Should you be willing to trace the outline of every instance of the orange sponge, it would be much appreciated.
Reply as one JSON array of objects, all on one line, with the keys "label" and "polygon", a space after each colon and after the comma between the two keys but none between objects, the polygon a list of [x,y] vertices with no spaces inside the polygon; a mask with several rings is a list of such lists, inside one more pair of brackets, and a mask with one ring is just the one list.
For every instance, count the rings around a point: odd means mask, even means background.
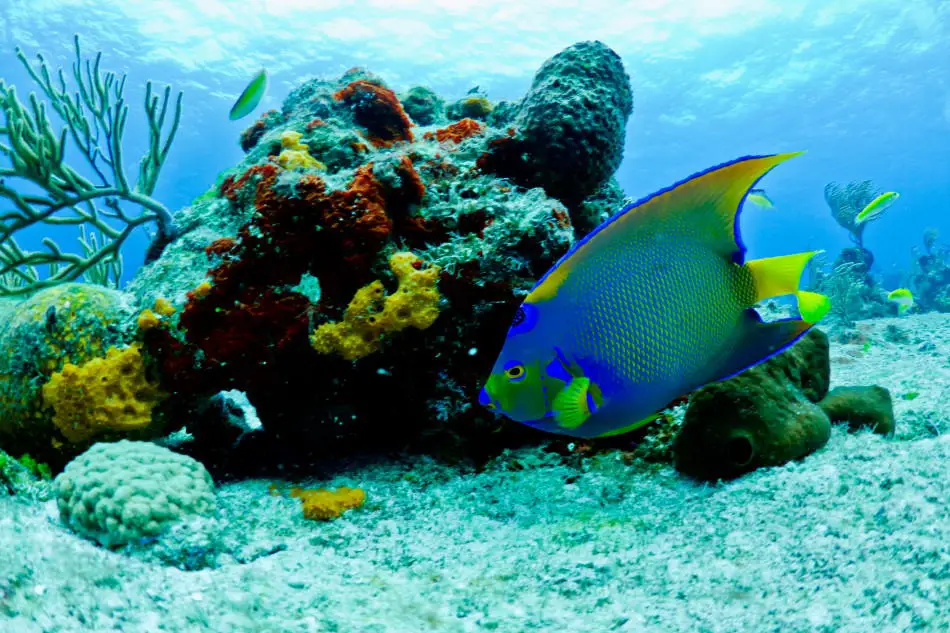
[{"label": "orange sponge", "polygon": [[301,499],[303,506],[303,511],[305,519],[325,521],[337,518],[345,511],[362,506],[365,501],[365,492],[361,489],[356,488],[340,487],[333,491],[325,489],[306,489],[295,487],[290,490],[290,496]]}]

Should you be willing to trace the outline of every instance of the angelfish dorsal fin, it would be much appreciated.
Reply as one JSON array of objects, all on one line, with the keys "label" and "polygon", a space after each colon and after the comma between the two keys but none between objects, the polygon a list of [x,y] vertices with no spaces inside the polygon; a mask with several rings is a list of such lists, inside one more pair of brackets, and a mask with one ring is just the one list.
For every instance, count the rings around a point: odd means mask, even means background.
[{"label": "angelfish dorsal fin", "polygon": [[738,264],[743,264],[745,249],[739,233],[738,215],[745,199],[756,183],[777,165],[802,152],[744,157],[701,172],[622,209],[577,243],[540,279],[526,299],[530,302],[542,302],[554,297],[571,270],[583,259],[600,249],[637,247],[639,237],[645,235],[673,242],[684,241],[701,244]]}]

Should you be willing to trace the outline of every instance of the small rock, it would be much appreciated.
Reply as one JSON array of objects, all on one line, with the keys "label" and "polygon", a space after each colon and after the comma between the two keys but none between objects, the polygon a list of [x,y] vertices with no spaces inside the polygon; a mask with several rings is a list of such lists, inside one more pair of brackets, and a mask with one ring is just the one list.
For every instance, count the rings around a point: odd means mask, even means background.
[{"label": "small rock", "polygon": [[855,387],[837,387],[829,392],[818,404],[833,422],[847,422],[850,430],[854,431],[864,428],[870,428],[873,432],[883,435],[891,435],[896,427],[891,396],[888,390],[879,386],[857,386]]},{"label": "small rock", "polygon": [[710,480],[732,478],[761,467],[780,465],[806,456],[824,445],[830,437],[830,418],[815,403],[827,394],[830,375],[828,338],[823,332],[813,329],[796,344],[784,352],[728,380],[708,385],[692,395],[680,433],[674,442],[673,449],[676,468],[693,477]]}]

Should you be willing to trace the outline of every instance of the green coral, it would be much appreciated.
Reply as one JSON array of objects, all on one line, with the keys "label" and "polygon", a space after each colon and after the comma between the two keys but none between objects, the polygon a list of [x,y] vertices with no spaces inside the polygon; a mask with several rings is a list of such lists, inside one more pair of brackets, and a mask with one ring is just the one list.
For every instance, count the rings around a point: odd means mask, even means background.
[{"label": "green coral", "polygon": [[[77,36],[74,40],[75,58],[71,86],[61,69],[54,76],[42,54],[32,64],[18,47],[15,54],[47,99],[45,103],[32,92],[26,105],[19,100],[15,88],[0,79],[0,108],[5,122],[0,129],[0,152],[10,165],[0,169],[0,198],[10,206],[0,210],[0,295],[26,294],[85,276],[87,280],[109,284],[121,274],[120,247],[138,227],[156,222],[158,229],[156,244],[165,245],[175,234],[171,212],[151,196],[181,119],[181,92],[172,104],[170,86],[154,95],[151,81],[146,83],[144,107],[149,131],[149,148],[140,160],[138,178],[131,183],[123,162],[123,137],[129,109],[124,97],[126,76],[100,70],[101,52],[92,60],[83,58]],[[49,237],[42,239],[43,251],[24,251],[17,243],[14,236],[28,228],[77,224],[85,229],[80,239],[82,254],[65,252]],[[64,160],[70,144],[83,157],[88,178]],[[56,132],[48,111],[53,110],[67,125]],[[140,210],[131,214],[123,204]],[[95,234],[86,235],[85,226],[95,230]]]}]

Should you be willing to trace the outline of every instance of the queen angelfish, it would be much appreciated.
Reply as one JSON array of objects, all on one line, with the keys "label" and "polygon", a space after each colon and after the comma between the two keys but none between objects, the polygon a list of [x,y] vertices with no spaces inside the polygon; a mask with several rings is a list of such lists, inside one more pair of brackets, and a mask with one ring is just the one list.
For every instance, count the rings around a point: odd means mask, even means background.
[{"label": "queen angelfish", "polygon": [[[579,242],[542,277],[518,309],[494,368],[479,396],[480,403],[515,420],[546,431],[585,438],[617,435],[645,425],[672,401],[708,383],[728,378],[774,355],[791,345],[828,312],[831,303],[826,296],[798,289],[802,271],[817,251],[746,261],[737,215],[752,187],[773,168],[797,153],[743,158],[709,169],[622,209]],[[763,299],[783,295],[796,296],[799,317],[765,323],[752,307]]]}]

